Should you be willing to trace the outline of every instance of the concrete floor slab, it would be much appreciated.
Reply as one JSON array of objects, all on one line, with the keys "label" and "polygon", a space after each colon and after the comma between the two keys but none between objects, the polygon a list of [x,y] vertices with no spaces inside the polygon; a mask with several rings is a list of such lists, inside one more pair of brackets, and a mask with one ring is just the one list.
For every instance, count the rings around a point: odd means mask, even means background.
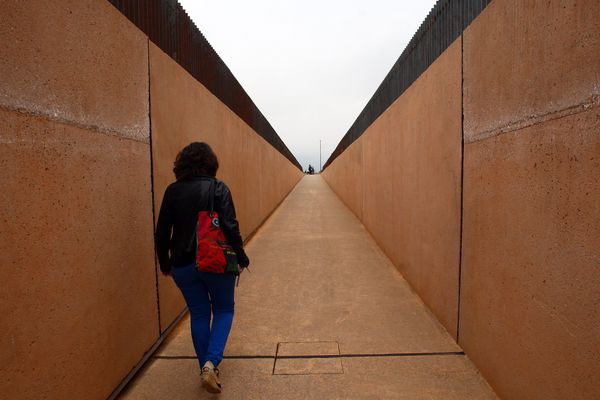
[{"label": "concrete floor slab", "polygon": [[273,373],[275,375],[297,375],[320,374],[342,374],[344,373],[340,357],[335,357],[333,358],[282,358],[284,359],[277,358],[274,366]]},{"label": "concrete floor slab", "polygon": [[296,356],[305,356],[322,355],[326,356],[339,355],[340,353],[338,342],[285,342],[283,343],[279,343],[277,350],[277,357]]},{"label": "concrete floor slab", "polygon": [[139,379],[122,394],[120,400],[205,399],[314,399],[347,399],[466,400],[487,400],[498,399],[465,356],[432,356],[421,357],[342,358],[344,374],[280,375],[273,375],[273,360],[259,359],[247,360],[225,360],[222,364],[223,393],[217,396],[208,394],[201,387],[196,360],[169,360],[159,359],[152,361],[143,373],[144,379]]},{"label": "concrete floor slab", "polygon": [[155,354],[157,356],[191,356],[195,354],[190,334],[190,324],[189,313],[187,313],[175,327],[157,350]]},{"label": "concrete floor slab", "polygon": [[[377,399],[495,399],[494,394],[467,358],[459,353],[461,349],[429,312],[356,218],[341,202],[319,176],[306,176],[258,232],[246,248],[252,261],[250,273],[244,273],[236,295],[236,316],[226,351],[226,358],[221,365],[224,388],[223,399],[330,399],[344,398]],[[189,332],[189,319],[185,318],[157,353],[158,358],[153,360],[123,394],[122,399],[203,398],[198,376],[199,370]],[[278,342],[296,344],[279,344],[280,354],[289,358],[277,359],[281,372],[291,375],[273,375]],[[340,357],[293,358],[297,356],[331,356],[339,353]],[[332,348],[331,343],[339,343],[339,350]],[[418,353],[448,353],[439,355]]]},{"label": "concrete floor slab", "polygon": [[[320,176],[306,176],[256,234],[246,248],[252,262],[251,272],[243,274],[236,295],[236,314],[233,328],[226,351],[226,355],[274,355],[278,342],[337,341],[343,354],[461,351],[460,348],[430,313],[354,215],[337,197]],[[176,345],[161,349],[161,355],[194,355],[189,334],[182,329],[173,341]]]}]

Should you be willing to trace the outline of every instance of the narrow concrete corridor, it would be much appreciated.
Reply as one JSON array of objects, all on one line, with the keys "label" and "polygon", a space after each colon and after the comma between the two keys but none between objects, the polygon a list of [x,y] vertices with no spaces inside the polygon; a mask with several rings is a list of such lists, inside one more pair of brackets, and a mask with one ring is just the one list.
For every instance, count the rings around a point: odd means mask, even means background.
[{"label": "narrow concrete corridor", "polygon": [[[306,176],[260,229],[246,247],[252,262],[251,272],[243,274],[236,295],[236,317],[221,368],[223,385],[222,399],[496,399],[495,395],[459,347],[429,312],[357,219],[336,196],[320,176]],[[189,331],[189,320],[185,318],[122,395],[122,399],[189,399],[216,398],[202,389]]]}]

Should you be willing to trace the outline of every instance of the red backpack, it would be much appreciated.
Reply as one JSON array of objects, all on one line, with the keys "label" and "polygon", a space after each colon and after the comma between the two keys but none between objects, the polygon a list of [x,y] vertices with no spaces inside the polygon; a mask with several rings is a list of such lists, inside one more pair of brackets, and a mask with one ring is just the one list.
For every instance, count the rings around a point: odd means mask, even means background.
[{"label": "red backpack", "polygon": [[197,236],[196,245],[196,269],[200,271],[218,274],[230,273],[235,275],[239,275],[241,271],[237,261],[237,257],[235,252],[229,244],[220,228],[219,217],[218,213],[214,209],[215,185],[215,180],[211,180],[209,191],[209,211],[198,211],[196,232]]}]

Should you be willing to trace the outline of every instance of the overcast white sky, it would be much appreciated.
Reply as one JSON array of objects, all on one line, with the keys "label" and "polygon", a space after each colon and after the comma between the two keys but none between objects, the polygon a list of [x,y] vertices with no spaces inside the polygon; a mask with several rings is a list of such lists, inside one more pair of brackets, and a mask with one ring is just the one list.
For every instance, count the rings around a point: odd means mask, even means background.
[{"label": "overcast white sky", "polygon": [[322,164],[326,160],[362,110],[429,12],[436,0],[297,0],[224,0],[220,1],[178,0],[304,168],[310,163],[319,170],[319,140],[322,140]]}]

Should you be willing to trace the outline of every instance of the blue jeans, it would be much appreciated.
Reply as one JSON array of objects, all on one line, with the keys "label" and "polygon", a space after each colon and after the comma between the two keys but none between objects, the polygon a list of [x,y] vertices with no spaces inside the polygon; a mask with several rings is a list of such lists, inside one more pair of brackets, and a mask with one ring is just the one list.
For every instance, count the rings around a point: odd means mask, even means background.
[{"label": "blue jeans", "polygon": [[[190,312],[191,329],[192,339],[201,369],[206,361],[211,361],[215,367],[222,361],[224,350],[233,321],[234,309],[234,302],[235,276],[228,274],[214,274],[196,271],[194,263],[183,267],[175,267],[171,270],[173,278],[183,295]],[[212,327],[211,324],[211,310],[212,312]]]}]

